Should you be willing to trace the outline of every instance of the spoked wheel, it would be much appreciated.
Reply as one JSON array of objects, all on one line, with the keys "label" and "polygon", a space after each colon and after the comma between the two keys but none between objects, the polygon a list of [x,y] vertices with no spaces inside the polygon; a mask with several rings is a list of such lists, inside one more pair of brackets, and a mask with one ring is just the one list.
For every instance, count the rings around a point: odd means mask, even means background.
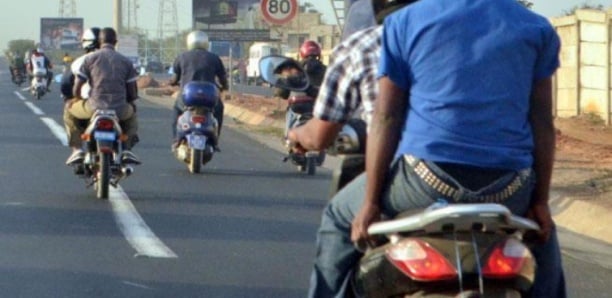
[{"label": "spoked wheel", "polygon": [[190,159],[189,170],[192,173],[200,173],[202,162],[203,155],[203,151],[199,149],[191,149],[190,155]]},{"label": "spoked wheel", "polygon": [[103,153],[100,155],[98,177],[96,184],[97,198],[102,199],[108,199],[109,193],[110,175],[110,171],[111,153]]}]

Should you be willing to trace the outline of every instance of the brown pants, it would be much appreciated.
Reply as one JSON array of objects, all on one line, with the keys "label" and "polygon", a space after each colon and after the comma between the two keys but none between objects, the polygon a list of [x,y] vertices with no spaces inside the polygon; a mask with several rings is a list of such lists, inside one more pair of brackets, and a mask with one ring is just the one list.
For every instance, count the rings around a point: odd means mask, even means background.
[{"label": "brown pants", "polygon": [[[87,124],[82,123],[90,119],[95,111],[91,109],[85,104],[86,100],[81,99],[73,102],[73,104],[69,107],[66,105],[64,109],[63,117],[65,128],[67,133],[69,146],[73,148],[81,148],[81,135],[83,134]],[[137,142],[137,134],[138,128],[137,115],[134,110],[134,107],[130,104],[126,103],[125,105],[115,110],[120,121],[120,124],[124,133],[128,136],[128,141],[125,141],[123,149],[130,150],[133,145]]]}]

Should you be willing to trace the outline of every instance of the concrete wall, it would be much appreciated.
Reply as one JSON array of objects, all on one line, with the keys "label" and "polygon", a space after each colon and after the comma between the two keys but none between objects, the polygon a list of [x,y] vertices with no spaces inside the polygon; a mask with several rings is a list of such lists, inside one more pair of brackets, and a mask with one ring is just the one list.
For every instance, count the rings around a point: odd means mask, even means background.
[{"label": "concrete wall", "polygon": [[555,87],[554,95],[555,99],[554,112],[558,117],[568,117],[588,113],[600,116],[607,124],[611,125],[610,103],[612,90],[610,80],[612,72],[611,57],[612,49],[610,45],[611,35],[612,11],[582,10],[577,10],[574,15],[555,18],[551,21],[561,39],[560,66],[556,74],[554,83]]}]

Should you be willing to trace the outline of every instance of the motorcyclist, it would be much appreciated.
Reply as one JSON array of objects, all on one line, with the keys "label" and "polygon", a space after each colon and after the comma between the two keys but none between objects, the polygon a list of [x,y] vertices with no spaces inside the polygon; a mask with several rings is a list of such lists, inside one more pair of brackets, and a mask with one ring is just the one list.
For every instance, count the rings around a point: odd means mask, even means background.
[{"label": "motorcyclist", "polygon": [[44,49],[41,47],[37,47],[33,52],[29,59],[29,63],[27,65],[29,72],[33,75],[37,73],[43,73],[47,79],[47,83],[46,87],[48,92],[50,92],[50,85],[52,81],[53,76],[53,72],[51,70],[53,66],[50,60],[44,53]]},{"label": "motorcyclist", "polygon": [[[220,92],[228,90],[228,82],[225,68],[219,56],[209,51],[209,42],[208,35],[202,31],[197,30],[189,33],[186,39],[187,51],[179,55],[175,60],[173,64],[173,70],[174,74],[168,83],[171,85],[180,85],[180,91],[188,82],[195,81],[206,81],[214,84],[220,88]],[[178,144],[176,126],[178,118],[183,112],[185,108],[181,95],[179,94],[175,102],[173,110],[172,128],[173,138],[172,150],[176,149]],[[214,116],[218,122],[218,136],[220,136],[223,119],[224,105],[222,100],[219,100],[213,111]],[[218,143],[214,146],[216,151],[220,151]]]},{"label": "motorcyclist", "polygon": [[[376,81],[376,75],[380,53],[380,40],[384,18],[392,12],[417,0],[388,1],[382,0],[365,0],[370,8],[365,10],[375,14],[367,18],[377,20],[379,26],[372,26],[358,31],[349,36],[340,44],[333,49],[332,55],[333,59],[329,65],[316,101],[312,119],[305,124],[290,131],[288,137],[291,142],[303,150],[324,150],[331,145],[344,125],[353,119],[357,118],[362,120],[369,126],[375,100],[378,93],[378,85]],[[365,26],[362,18],[351,17],[347,19],[346,28],[353,28]],[[350,6],[363,5],[363,0],[359,0]]]},{"label": "motorcyclist", "polygon": [[[274,73],[277,77],[277,84],[274,85],[289,87],[290,86],[302,86],[307,77],[303,69],[299,63],[293,59],[288,58],[288,60],[279,65],[274,69]],[[285,131],[285,138],[290,130],[297,118],[293,110],[289,106],[286,112]],[[308,96],[314,98],[317,96],[319,89],[310,84],[304,92]],[[289,98],[289,93],[286,97]]]},{"label": "motorcyclist", "polygon": [[[521,216],[532,212],[542,228],[541,244],[533,248],[538,265],[532,297],[565,297],[565,288],[558,244],[547,204],[554,145],[554,134],[550,106],[550,77],[558,65],[559,40],[549,23],[513,1],[485,1],[454,0],[450,1],[421,1],[386,18],[381,38],[379,93],[376,98],[376,107],[369,133],[366,153],[367,175],[362,174],[335,196],[325,210],[317,238],[317,253],[308,297],[343,297],[350,271],[360,256],[352,241],[372,240],[367,236],[367,227],[382,215],[392,217],[400,211],[427,206],[440,197],[456,202],[489,202],[493,198]],[[508,93],[505,86],[510,79],[525,88]],[[512,46],[513,51],[501,52],[495,50],[501,41]],[[469,72],[485,73],[488,79],[483,81],[462,73]],[[466,14],[485,19],[476,26],[465,18]],[[463,46],[476,40],[483,43],[464,51]],[[509,110],[504,108],[510,102],[519,105]],[[487,108],[501,112],[497,114],[482,112]],[[519,181],[520,188],[510,186],[513,181]],[[445,41],[442,49],[438,43],[441,38]],[[373,1],[377,4],[391,1]],[[524,147],[517,143],[530,143]]]},{"label": "motorcyclist", "polygon": [[[74,97],[73,90],[75,82],[75,78],[87,54],[95,51],[100,48],[100,43],[99,38],[100,28],[96,27],[91,27],[84,31],[82,36],[81,43],[83,49],[85,53],[69,63],[62,76],[62,79],[60,85],[60,90],[64,100],[69,100]],[[80,94],[81,98],[85,99],[89,98],[90,85],[87,82],[82,88]],[[68,116],[71,114],[65,113],[64,117]],[[73,57],[67,56],[71,59]]]},{"label": "motorcyclist", "polygon": [[9,55],[10,65],[9,63],[9,68],[11,76],[12,82],[17,83],[17,80],[16,75],[19,74],[22,76],[22,81],[25,74],[25,67],[23,61],[23,60],[18,53],[14,52],[10,52]]},{"label": "motorcyclist", "polygon": [[[70,165],[82,162],[84,153],[81,148],[80,136],[82,132],[77,124],[69,122],[74,119],[89,120],[95,111],[102,108],[114,110],[128,139],[123,144],[121,159],[123,163],[129,163],[140,164],[139,160],[131,150],[138,141],[138,126],[135,101],[138,97],[136,82],[138,75],[132,65],[132,61],[114,50],[117,43],[117,34],[113,28],[103,28],[99,32],[100,49],[85,55],[76,77],[76,82],[73,89],[73,98],[65,104],[65,114],[69,113],[72,117],[64,116],[65,125],[68,130],[69,144],[73,151],[65,164]],[[89,81],[91,88],[88,100],[81,97],[82,87]]]},{"label": "motorcyclist", "polygon": [[[318,89],[321,85],[326,71],[326,66],[320,61],[321,57],[321,46],[316,42],[311,40],[307,40],[300,45],[299,54],[301,59],[300,64],[301,68],[305,71],[308,77],[310,84]],[[290,91],[284,88],[275,87],[274,96],[286,99],[289,97]]]}]

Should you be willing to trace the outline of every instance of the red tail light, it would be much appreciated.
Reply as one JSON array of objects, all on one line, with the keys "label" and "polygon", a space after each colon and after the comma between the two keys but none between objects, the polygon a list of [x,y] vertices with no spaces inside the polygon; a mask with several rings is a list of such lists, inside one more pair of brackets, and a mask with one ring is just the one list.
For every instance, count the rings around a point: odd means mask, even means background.
[{"label": "red tail light", "polygon": [[425,281],[432,281],[452,279],[457,278],[457,270],[447,259],[434,248],[426,242],[416,239],[405,239],[390,247],[386,252],[387,259],[396,267],[405,274],[414,280]]},{"label": "red tail light", "polygon": [[112,120],[106,119],[99,119],[96,124],[96,128],[100,130],[109,130],[109,131],[114,129],[114,123]]},{"label": "red tail light", "polygon": [[206,117],[201,115],[195,115],[191,117],[191,121],[194,123],[198,123],[203,124],[206,122]]},{"label": "red tail light", "polygon": [[521,271],[525,263],[533,257],[525,245],[516,239],[510,238],[504,242],[498,243],[490,254],[482,270],[484,276],[490,278],[497,278],[501,279],[506,278],[511,278],[517,276]]}]

